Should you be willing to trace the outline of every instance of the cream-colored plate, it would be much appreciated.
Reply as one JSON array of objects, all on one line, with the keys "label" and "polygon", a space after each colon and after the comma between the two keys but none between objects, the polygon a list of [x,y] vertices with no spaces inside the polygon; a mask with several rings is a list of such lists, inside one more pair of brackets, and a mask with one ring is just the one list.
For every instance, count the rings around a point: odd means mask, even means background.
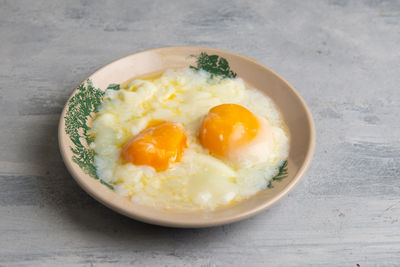
[{"label": "cream-colored plate", "polygon": [[[225,224],[245,219],[269,208],[290,192],[301,180],[310,164],[315,146],[315,129],[311,114],[304,101],[294,88],[280,76],[271,70],[250,58],[221,50],[202,47],[168,47],[149,50],[133,54],[117,60],[103,67],[88,77],[91,81],[94,87],[104,91],[111,84],[121,84],[134,77],[162,71],[169,68],[177,69],[187,67],[191,65],[196,66],[196,57],[203,53],[210,55],[217,55],[227,60],[231,69],[249,85],[258,89],[270,97],[278,106],[289,129],[291,138],[288,165],[288,175],[284,180],[272,182],[273,187],[265,189],[249,199],[236,205],[214,211],[184,212],[167,211],[137,204],[116,193],[98,179],[93,178],[93,165],[89,165],[91,152],[88,148],[79,120],[71,123],[71,117],[82,115],[82,107],[79,103],[78,97],[85,97],[86,91],[75,90],[65,106],[60,118],[59,129],[59,145],[63,159],[69,171],[82,188],[93,197],[110,208],[122,214],[141,221],[159,225],[179,227],[204,227]],[[69,121],[67,126],[65,116],[69,117]],[[87,84],[85,79],[82,85]],[[89,103],[88,107],[94,107]],[[75,148],[75,154],[71,149]],[[77,93],[81,94],[74,98]],[[89,116],[86,121],[90,121]]]}]

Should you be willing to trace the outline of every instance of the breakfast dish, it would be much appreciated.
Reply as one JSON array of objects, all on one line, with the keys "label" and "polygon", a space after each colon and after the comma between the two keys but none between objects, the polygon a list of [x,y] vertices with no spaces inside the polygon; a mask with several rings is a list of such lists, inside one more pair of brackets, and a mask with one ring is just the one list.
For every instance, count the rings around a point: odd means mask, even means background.
[{"label": "breakfast dish", "polygon": [[234,75],[221,75],[211,73],[204,69],[184,68],[182,69],[170,69],[156,75],[135,78],[121,86],[111,86],[105,92],[87,134],[91,141],[89,146],[94,152],[94,166],[97,177],[110,186],[118,193],[128,198],[135,203],[166,209],[183,210],[212,210],[231,205],[242,201],[271,185],[271,180],[282,172],[282,167],[286,166],[289,150],[289,135],[285,124],[279,111],[271,99],[261,92],[246,85],[244,81]]},{"label": "breakfast dish", "polygon": [[138,52],[109,63],[92,74],[73,91],[61,114],[58,132],[60,152],[67,169],[82,189],[104,205],[124,215],[144,222],[166,226],[181,227],[207,227],[230,223],[245,219],[271,207],[294,189],[304,176],[311,162],[315,147],[315,128],[310,110],[297,91],[278,74],[254,60],[228,51],[203,47],[165,47]]}]

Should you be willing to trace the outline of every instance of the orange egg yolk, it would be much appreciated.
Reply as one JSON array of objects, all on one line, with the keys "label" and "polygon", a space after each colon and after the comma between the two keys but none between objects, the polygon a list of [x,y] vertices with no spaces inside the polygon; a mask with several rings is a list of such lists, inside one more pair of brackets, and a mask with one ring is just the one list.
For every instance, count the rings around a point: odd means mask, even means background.
[{"label": "orange egg yolk", "polygon": [[166,170],[175,162],[179,162],[184,150],[187,146],[186,142],[187,138],[183,128],[181,124],[172,122],[163,122],[149,127],[148,127],[132,138],[123,148],[121,153],[121,157],[124,162],[130,162],[136,165],[145,165],[153,167],[157,171],[162,171]]},{"label": "orange egg yolk", "polygon": [[256,116],[250,111],[241,105],[233,104],[222,104],[212,108],[204,118],[200,132],[200,140],[202,145],[209,150],[212,154],[223,157],[227,156],[230,153],[250,142],[257,134],[260,124]]}]

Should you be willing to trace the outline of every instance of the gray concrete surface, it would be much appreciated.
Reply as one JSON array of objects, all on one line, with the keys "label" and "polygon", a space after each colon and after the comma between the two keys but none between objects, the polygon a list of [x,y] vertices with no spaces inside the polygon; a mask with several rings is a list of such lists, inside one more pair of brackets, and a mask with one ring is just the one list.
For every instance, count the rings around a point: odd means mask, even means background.
[{"label": "gray concrete surface", "polygon": [[[362,1],[241,1],[237,0],[211,1],[87,1],[8,1],[0,0],[0,262],[0,266],[248,266],[400,266],[400,1]],[[73,89],[89,74],[110,61],[139,50],[172,45],[202,45],[229,50],[252,57],[277,71],[295,86],[310,106],[316,123],[317,145],[313,163],[305,178],[291,194],[270,210],[243,222],[207,229],[170,229],[143,224],[117,214],[98,203],[81,190],[68,173],[61,160],[57,145],[57,125],[61,109]]]}]

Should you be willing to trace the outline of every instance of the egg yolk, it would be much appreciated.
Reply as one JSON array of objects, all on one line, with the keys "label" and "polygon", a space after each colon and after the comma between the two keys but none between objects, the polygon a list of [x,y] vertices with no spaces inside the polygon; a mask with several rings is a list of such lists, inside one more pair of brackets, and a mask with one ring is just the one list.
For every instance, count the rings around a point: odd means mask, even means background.
[{"label": "egg yolk", "polygon": [[250,142],[256,136],[260,126],[259,120],[257,118],[253,113],[241,105],[233,104],[222,104],[212,108],[204,118],[200,132],[200,141],[203,146],[209,150],[212,154],[223,157],[227,156],[230,153]]},{"label": "egg yolk", "polygon": [[136,165],[145,165],[153,167],[157,171],[163,171],[169,168],[172,163],[180,161],[183,151],[187,147],[186,140],[186,135],[181,124],[172,122],[164,122],[148,127],[132,138],[123,148],[121,153],[121,157],[124,162],[130,162]]}]

